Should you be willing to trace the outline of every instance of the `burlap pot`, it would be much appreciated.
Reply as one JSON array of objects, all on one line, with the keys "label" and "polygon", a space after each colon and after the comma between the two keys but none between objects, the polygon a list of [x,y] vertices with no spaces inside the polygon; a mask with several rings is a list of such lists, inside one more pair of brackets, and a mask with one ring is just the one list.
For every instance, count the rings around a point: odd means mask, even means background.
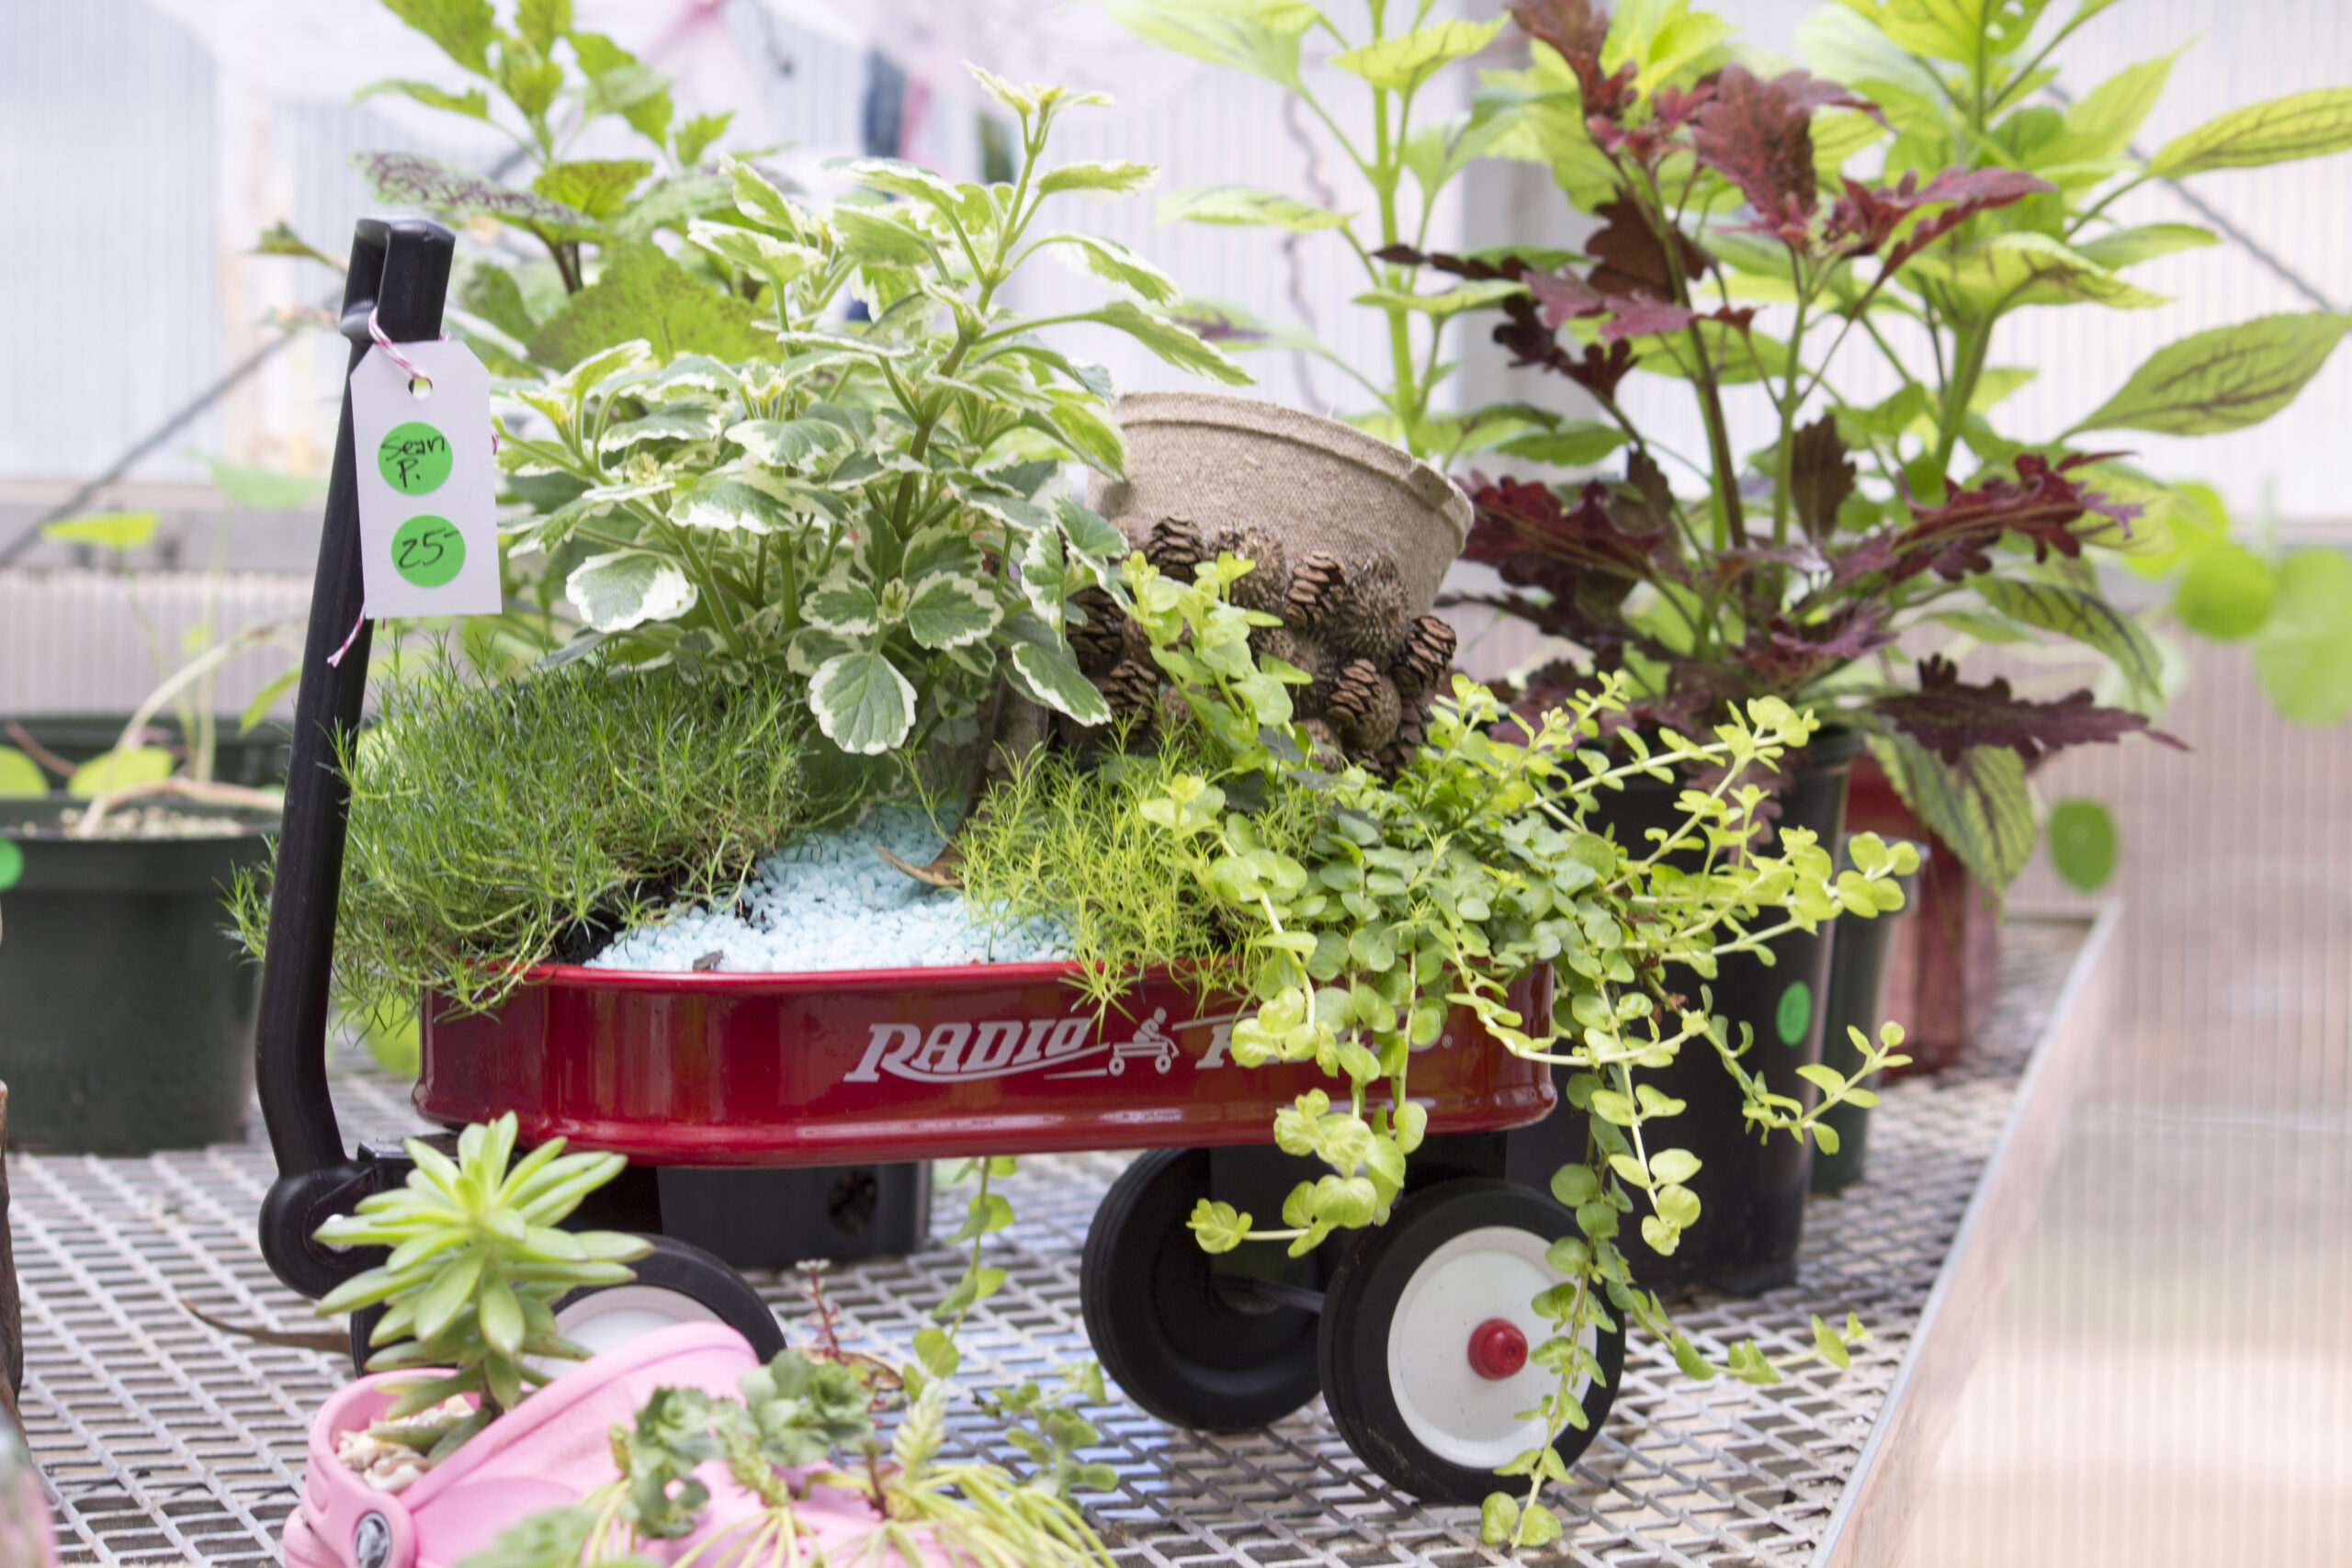
[{"label": "burlap pot", "polygon": [[1445,572],[1464,547],[1473,513],[1466,496],[1447,478],[1396,447],[1347,425],[1268,401],[1208,392],[1150,392],[1119,398],[1112,411],[1125,432],[1129,456],[1125,480],[1093,479],[1088,503],[1107,518],[1186,517],[1205,531],[1216,526],[1254,527],[1280,540],[1292,562],[1320,550],[1354,568],[1384,553],[1396,561],[1412,615],[1430,609]]}]

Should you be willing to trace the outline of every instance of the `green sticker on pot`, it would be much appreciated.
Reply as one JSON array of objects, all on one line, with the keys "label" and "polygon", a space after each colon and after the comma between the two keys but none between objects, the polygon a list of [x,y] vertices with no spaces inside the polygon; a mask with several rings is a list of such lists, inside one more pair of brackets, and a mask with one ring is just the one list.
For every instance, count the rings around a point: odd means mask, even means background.
[{"label": "green sticker on pot", "polygon": [[1801,980],[1792,983],[1782,992],[1776,1010],[1775,1024],[1778,1034],[1784,1044],[1794,1047],[1803,1042],[1813,1018],[1813,998],[1809,984]]},{"label": "green sticker on pot", "polygon": [[446,584],[456,577],[465,562],[465,542],[459,530],[446,518],[425,514],[409,519],[394,534],[391,543],[393,565],[402,579],[419,587],[431,588]]},{"label": "green sticker on pot", "polygon": [[20,879],[23,869],[23,855],[20,847],[12,840],[0,838],[0,890],[5,890],[12,886]]},{"label": "green sticker on pot", "polygon": [[435,490],[448,478],[452,466],[452,450],[447,437],[436,426],[422,422],[408,422],[397,425],[385,434],[378,447],[379,465],[384,478],[394,490],[406,496],[424,495]]}]

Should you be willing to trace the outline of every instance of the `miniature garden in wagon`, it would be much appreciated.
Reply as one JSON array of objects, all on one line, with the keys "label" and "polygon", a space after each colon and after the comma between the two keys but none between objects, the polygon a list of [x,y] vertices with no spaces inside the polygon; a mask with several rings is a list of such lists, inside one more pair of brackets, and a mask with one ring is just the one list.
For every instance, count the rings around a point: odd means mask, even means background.
[{"label": "miniature garden in wagon", "polygon": [[[2063,874],[2096,886],[2118,851],[2098,802],[2038,807],[2028,772],[2074,746],[2167,747],[2168,640],[2108,593],[2102,567],[2179,581],[2177,633],[2248,636],[2273,612],[2271,579],[2198,568],[2228,523],[2215,492],[2139,466],[2131,432],[2226,432],[2279,411],[2323,366],[2347,318],[2272,316],[2177,338],[2069,429],[2009,426],[2042,310],[2153,306],[2128,269],[2214,236],[2108,216],[2130,186],[2352,147],[2344,91],[2252,105],[2143,154],[2162,62],[2046,106],[2052,52],[2109,6],[1831,6],[1808,68],[1777,67],[1683,4],[1522,0],[1485,22],[1401,6],[1116,0],[1116,21],[1154,48],[1271,81],[1328,130],[1378,200],[1354,214],[1242,185],[1152,192],[1153,167],[1065,152],[1107,96],[970,70],[1001,133],[984,179],[882,155],[840,162],[816,195],[561,4],[387,3],[445,57],[440,80],[382,86],[514,138],[504,179],[401,150],[357,156],[377,206],[340,254],[281,226],[263,251],[337,268],[349,365],[329,486],[287,490],[322,519],[305,621],[209,635],[119,730],[80,743],[9,726],[1,852],[14,1129],[36,1147],[120,1154],[233,1142],[256,1092],[270,1179],[243,1216],[269,1276],[333,1323],[345,1381],[312,1409],[276,1540],[300,1568],[1150,1562],[1108,1512],[1107,1412],[1170,1432],[1245,1434],[1315,1413],[1354,1472],[1493,1561],[1576,1549],[1580,1471],[1631,1377],[1769,1392],[1879,1353],[1862,1302],[1747,1334],[1724,1324],[1798,1287],[1810,1198],[1862,1184],[1884,1079],[1956,1064],[1994,999],[1991,908],[2047,832]],[[1168,223],[1271,228],[1361,267],[1347,297],[1390,350],[1369,374],[1293,326],[1191,296],[1170,268],[1069,220],[1063,194],[1151,203]],[[990,1359],[1029,1159],[1120,1156],[1074,1250],[1075,1322],[1057,1363],[1009,1379]],[[1527,164],[1585,238],[1447,251],[1431,237],[1450,191],[1485,160]],[[856,1330],[855,1268],[939,1247],[955,1258],[909,1333]],[[2106,669],[2099,685],[2044,695],[1962,667],[1976,648],[2069,642]],[[230,653],[275,637],[301,660],[242,717],[216,716],[208,683]],[[1545,395],[1465,408],[1451,381],[1465,342],[1498,344]],[[1352,384],[1335,417],[1280,402],[1259,379],[1284,355],[1318,356]],[[421,1132],[350,1141],[336,1099],[395,1071]],[[102,986],[126,962],[153,964],[145,1013],[107,1021],[37,973]],[[1125,394],[1075,344],[1113,333],[1186,383]],[[1475,680],[1467,637],[1522,627],[1543,656]],[[56,539],[129,548],[137,525],[99,515],[53,526]],[[154,1100],[134,1127],[85,1108],[129,1075]],[[2052,1057],[2086,987],[2070,980],[2026,1043]],[[1675,448],[1645,380],[1696,415],[1703,447]],[[2330,672],[2297,668],[2273,696],[2306,720]],[[20,1472],[20,1557],[51,1511]],[[1896,384],[1865,401],[1839,393],[1862,357]]]}]

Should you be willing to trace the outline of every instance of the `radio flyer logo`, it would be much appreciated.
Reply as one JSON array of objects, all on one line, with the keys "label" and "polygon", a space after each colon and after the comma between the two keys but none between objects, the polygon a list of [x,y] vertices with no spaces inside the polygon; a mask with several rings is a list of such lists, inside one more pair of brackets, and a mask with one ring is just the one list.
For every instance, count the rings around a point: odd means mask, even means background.
[{"label": "radio flyer logo", "polygon": [[877,1083],[884,1075],[917,1083],[949,1083],[1035,1073],[1052,1078],[1117,1077],[1134,1061],[1166,1075],[1186,1053],[1179,1038],[1188,1031],[1207,1031],[1206,1047],[1193,1065],[1196,1071],[1218,1068],[1226,1063],[1235,1015],[1197,1018],[1170,1026],[1166,1008],[1159,1008],[1125,1040],[1097,1039],[1091,1016],[942,1022],[928,1029],[904,1022],[870,1023],[867,1045],[856,1067],[841,1080],[846,1083]]}]

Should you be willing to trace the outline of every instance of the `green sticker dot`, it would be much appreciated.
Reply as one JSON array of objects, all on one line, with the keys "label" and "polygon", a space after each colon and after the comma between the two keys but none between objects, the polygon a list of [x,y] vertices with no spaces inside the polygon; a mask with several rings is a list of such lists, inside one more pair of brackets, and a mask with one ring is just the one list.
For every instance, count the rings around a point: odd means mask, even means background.
[{"label": "green sticker dot", "polygon": [[437,428],[423,422],[411,422],[398,425],[385,434],[379,447],[379,465],[387,482],[405,496],[424,495],[435,490],[448,478],[453,461],[449,440]]},{"label": "green sticker dot", "polygon": [[401,577],[413,585],[425,588],[440,587],[456,577],[465,562],[465,544],[459,530],[445,518],[425,514],[412,518],[401,525],[391,540],[392,563]]},{"label": "green sticker dot", "polygon": [[21,877],[23,867],[22,851],[15,841],[0,837],[0,890],[5,890],[14,886]]},{"label": "green sticker dot", "polygon": [[1801,980],[1791,984],[1781,995],[1776,1010],[1775,1023],[1779,1036],[1784,1044],[1792,1047],[1802,1043],[1813,1017],[1813,998],[1809,984]]}]

